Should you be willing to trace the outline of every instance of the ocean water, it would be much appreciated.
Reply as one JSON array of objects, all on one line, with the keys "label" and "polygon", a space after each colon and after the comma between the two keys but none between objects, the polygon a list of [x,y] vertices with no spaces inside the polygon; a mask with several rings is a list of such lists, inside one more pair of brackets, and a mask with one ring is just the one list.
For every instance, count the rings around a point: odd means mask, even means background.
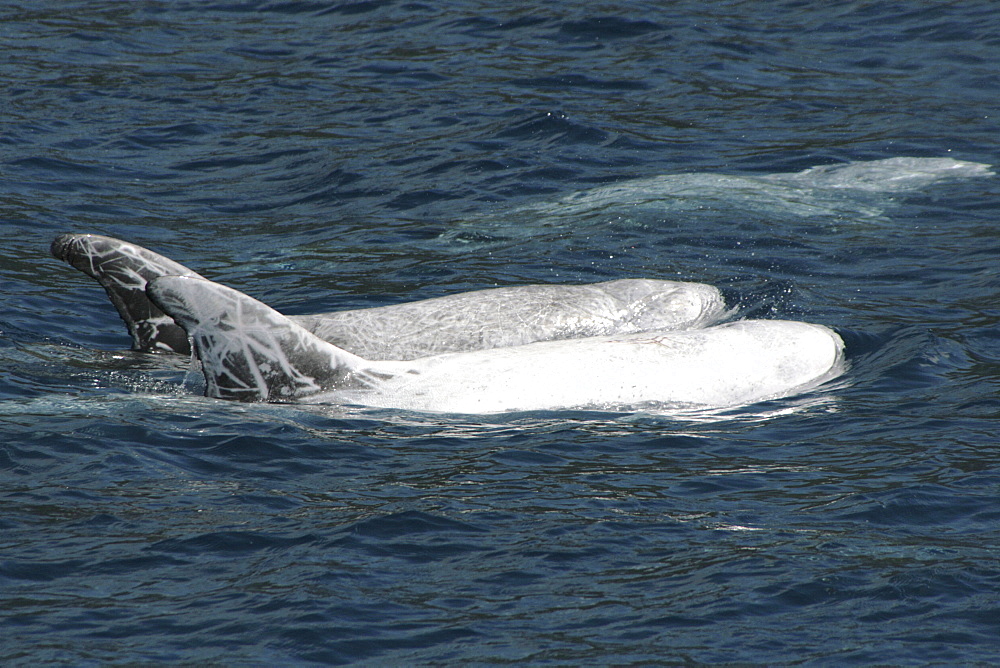
[{"label": "ocean water", "polygon": [[[1000,182],[989,166],[1000,165],[1000,15],[993,2],[567,2],[124,2],[13,0],[0,8],[3,83],[0,122],[0,657],[4,665],[617,664],[987,665],[1000,661]],[[96,282],[47,255],[51,238],[65,231],[104,233],[142,244],[291,314],[382,305],[495,286],[651,277],[717,284],[741,316],[801,319],[834,327],[847,342],[848,373],[819,392],[695,419],[634,413],[544,412],[476,417],[342,407],[237,404],[205,399],[188,359],[131,353],[124,327]]]}]

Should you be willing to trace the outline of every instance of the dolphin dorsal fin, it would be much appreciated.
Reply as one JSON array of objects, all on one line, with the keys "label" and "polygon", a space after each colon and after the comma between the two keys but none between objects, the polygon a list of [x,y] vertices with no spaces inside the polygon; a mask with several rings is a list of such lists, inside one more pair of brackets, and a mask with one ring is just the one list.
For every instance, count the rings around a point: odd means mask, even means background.
[{"label": "dolphin dorsal fin", "polygon": [[109,237],[90,234],[62,234],[53,241],[50,249],[53,256],[66,262],[99,282],[105,290],[127,327],[132,338],[134,349],[150,352],[174,352],[188,355],[190,351],[187,334],[148,299],[144,288],[150,280],[163,275],[182,275],[198,277],[196,273],[178,263],[139,246]]},{"label": "dolphin dorsal fin", "polygon": [[366,386],[365,360],[320,339],[282,314],[243,293],[203,278],[192,276],[163,276],[150,281],[146,289],[150,299],[186,331],[201,362],[207,385],[206,394],[212,397],[245,401],[291,401],[329,390]]}]

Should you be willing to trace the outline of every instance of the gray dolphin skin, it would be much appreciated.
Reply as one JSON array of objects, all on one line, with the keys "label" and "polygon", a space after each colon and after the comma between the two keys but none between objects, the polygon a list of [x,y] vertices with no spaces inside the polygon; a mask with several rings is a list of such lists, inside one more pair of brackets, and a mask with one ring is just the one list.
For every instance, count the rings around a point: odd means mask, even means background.
[{"label": "gray dolphin skin", "polygon": [[[288,317],[292,321],[336,346],[373,360],[409,360],[436,354],[512,346],[541,341],[593,336],[702,327],[721,320],[726,314],[725,302],[716,288],[702,284],[646,279],[624,279],[588,285],[532,285],[481,290],[397,305]],[[152,251],[118,239],[90,234],[62,234],[52,242],[51,253],[97,280],[103,286],[130,331],[134,350],[191,354],[187,334],[147,298],[146,283],[160,276],[173,275],[200,277],[196,272]]]}]

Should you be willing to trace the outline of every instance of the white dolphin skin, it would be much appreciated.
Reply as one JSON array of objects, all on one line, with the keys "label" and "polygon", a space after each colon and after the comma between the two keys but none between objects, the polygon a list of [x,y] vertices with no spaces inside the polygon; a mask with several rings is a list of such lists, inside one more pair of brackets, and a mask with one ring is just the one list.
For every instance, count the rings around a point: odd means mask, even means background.
[{"label": "white dolphin skin", "polygon": [[665,411],[735,407],[796,394],[814,388],[844,372],[843,343],[837,334],[824,326],[788,321],[739,321],[702,329],[588,337],[433,356],[407,361],[373,361],[354,355],[321,339],[278,312],[240,292],[195,276],[166,276],[153,279],[146,288],[151,300],[186,330],[202,363],[209,396],[246,401],[298,401],[359,405],[433,412],[485,414],[509,411],[576,409]]},{"label": "white dolphin skin", "polygon": [[[702,327],[720,321],[726,314],[725,302],[717,289],[703,284],[647,279],[623,279],[587,285],[534,285],[498,288],[451,295],[398,305],[287,317],[323,339],[370,360],[408,360],[442,353],[495,348],[548,340]],[[135,350],[190,354],[187,334],[146,297],[146,283],[162,275],[200,276],[194,271],[148,249],[114,238],[90,234],[63,234],[51,244],[51,253],[96,279],[103,286],[131,333]]]}]

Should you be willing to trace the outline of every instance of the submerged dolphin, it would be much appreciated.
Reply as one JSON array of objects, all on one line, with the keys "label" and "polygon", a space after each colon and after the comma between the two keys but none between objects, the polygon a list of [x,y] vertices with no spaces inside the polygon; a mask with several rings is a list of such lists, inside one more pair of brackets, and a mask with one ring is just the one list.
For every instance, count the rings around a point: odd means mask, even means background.
[{"label": "submerged dolphin", "polygon": [[[372,360],[409,360],[442,353],[499,348],[542,341],[639,332],[697,328],[716,323],[726,315],[724,300],[716,288],[703,284],[646,279],[623,279],[588,285],[535,285],[490,289],[389,306],[310,315],[288,316],[289,320],[338,347]],[[196,272],[150,250],[114,238],[88,234],[64,234],[52,241],[51,253],[99,281],[128,327],[136,350],[190,354],[188,335],[146,296],[147,283],[160,276],[177,275],[201,278]]]},{"label": "submerged dolphin", "polygon": [[738,321],[703,329],[602,336],[542,342],[485,350],[436,355],[409,361],[371,361],[326,342],[287,317],[244,294],[196,276],[163,276],[148,282],[148,297],[187,332],[202,363],[208,396],[246,401],[299,401],[361,405],[434,412],[471,413],[556,409],[653,410],[717,409],[744,405],[806,391],[843,372],[843,343],[837,333],[820,325],[783,321]]},{"label": "submerged dolphin", "polygon": [[625,180],[506,210],[499,216],[484,214],[454,222],[441,236],[439,240],[457,242],[461,248],[468,244],[502,244],[509,240],[539,236],[543,230],[571,229],[578,235],[589,229],[622,224],[626,221],[649,223],[683,215],[698,215],[705,211],[738,212],[740,220],[757,216],[773,222],[824,219],[866,221],[885,220],[884,213],[909,193],[918,192],[940,183],[995,175],[990,165],[946,158],[897,157],[886,159],[817,166],[798,172],[766,174],[675,173]]}]

